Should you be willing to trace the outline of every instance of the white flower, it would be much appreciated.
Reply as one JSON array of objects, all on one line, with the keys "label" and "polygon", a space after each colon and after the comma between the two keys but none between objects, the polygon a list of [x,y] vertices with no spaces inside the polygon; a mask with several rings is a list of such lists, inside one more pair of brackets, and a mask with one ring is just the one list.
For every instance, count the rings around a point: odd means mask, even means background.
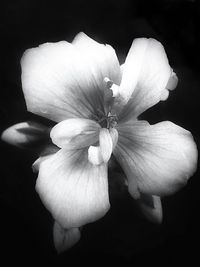
[{"label": "white flower", "polygon": [[[162,211],[160,197],[173,193],[186,183],[188,179],[196,171],[197,157],[197,149],[190,132],[168,121],[162,122],[152,125],[145,121],[137,120],[140,114],[160,101],[167,99],[170,90],[175,89],[178,79],[169,64],[163,45],[154,39],[139,38],[134,40],[126,59],[125,64],[121,68],[114,50],[111,46],[100,44],[93,40],[83,33],[79,33],[71,44],[65,41],[54,43],[47,43],[35,48],[26,51],[21,61],[22,69],[22,86],[28,110],[36,114],[47,118],[57,123],[50,132],[50,136],[54,144],[59,147],[59,151],[50,156],[38,159],[39,173],[36,185],[36,189],[46,207],[52,214],[55,220],[65,229],[79,228],[81,226],[94,221],[104,216],[110,207],[108,192],[107,165],[112,153],[123,169],[127,179],[128,189],[133,198],[137,199],[148,216],[158,221],[162,220]],[[76,235],[75,239],[79,239],[79,232],[75,231]]]}]

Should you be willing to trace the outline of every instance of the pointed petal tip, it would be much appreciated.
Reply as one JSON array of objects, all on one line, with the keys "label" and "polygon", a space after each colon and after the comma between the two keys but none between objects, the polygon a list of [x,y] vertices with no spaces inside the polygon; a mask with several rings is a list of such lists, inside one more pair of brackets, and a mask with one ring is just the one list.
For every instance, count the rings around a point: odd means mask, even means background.
[{"label": "pointed petal tip", "polygon": [[147,195],[142,194],[140,199],[138,201],[139,206],[141,210],[141,211],[146,218],[147,219],[151,222],[157,224],[161,224],[163,219],[163,214],[161,201],[160,197]]},{"label": "pointed petal tip", "polygon": [[23,123],[16,124],[11,126],[4,130],[1,134],[1,140],[9,144],[19,147],[21,147],[21,145],[27,142],[27,137],[19,132],[18,133],[18,128],[22,127],[26,127],[28,126],[27,122],[23,122]]},{"label": "pointed petal tip", "polygon": [[68,250],[74,246],[80,239],[81,238],[81,234],[79,228],[64,229],[58,222],[55,222],[54,224],[53,231],[53,235],[54,245],[58,254],[62,253]]},{"label": "pointed petal tip", "polygon": [[177,86],[178,82],[178,78],[175,72],[172,70],[172,73],[170,77],[166,86],[166,89],[170,90],[174,90]]}]

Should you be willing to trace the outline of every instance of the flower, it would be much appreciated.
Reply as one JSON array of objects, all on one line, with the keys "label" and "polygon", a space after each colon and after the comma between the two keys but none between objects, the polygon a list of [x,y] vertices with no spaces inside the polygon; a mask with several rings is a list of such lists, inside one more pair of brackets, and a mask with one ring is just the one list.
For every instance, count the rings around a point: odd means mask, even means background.
[{"label": "flower", "polygon": [[[137,120],[140,114],[160,101],[168,99],[169,91],[175,88],[178,80],[176,75],[170,66],[162,44],[154,39],[139,38],[134,40],[124,63],[121,67],[114,50],[111,46],[100,44],[93,40],[83,33],[79,33],[71,44],[65,41],[54,43],[47,43],[26,51],[21,59],[22,73],[22,86],[28,111],[47,118],[57,123],[50,131],[51,140],[58,147],[52,155],[41,155],[34,165],[39,172],[36,184],[36,189],[41,199],[56,221],[54,228],[56,246],[62,251],[60,245],[64,239],[71,240],[73,244],[79,240],[80,236],[79,227],[96,220],[105,215],[110,207],[108,191],[108,164],[112,153],[123,169],[126,176],[129,193],[136,199],[147,216],[152,220],[160,222],[162,218],[162,210],[160,197],[173,193],[186,183],[189,177],[195,172],[197,163],[197,148],[190,132],[168,121],[160,122],[151,126],[147,121]],[[9,141],[12,137],[8,137],[10,130],[6,130],[3,134],[3,139]],[[68,229],[66,233],[63,229]]]}]

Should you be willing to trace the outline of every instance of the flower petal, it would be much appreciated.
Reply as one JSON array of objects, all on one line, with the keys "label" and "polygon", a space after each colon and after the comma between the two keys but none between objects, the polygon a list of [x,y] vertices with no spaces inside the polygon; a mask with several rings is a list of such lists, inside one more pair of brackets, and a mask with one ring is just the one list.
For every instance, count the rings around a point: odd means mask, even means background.
[{"label": "flower petal", "polygon": [[167,87],[168,81],[174,73],[169,64],[164,48],[161,43],[152,38],[148,39],[144,38],[139,38],[134,40],[130,49],[123,68],[123,72],[122,81],[120,87],[120,92],[123,104],[123,105],[127,104],[121,114],[121,119],[125,119],[138,116],[147,109],[159,102],[161,99],[164,100],[163,94],[168,96],[167,92],[169,88]]},{"label": "flower petal", "polygon": [[105,128],[103,128],[100,130],[99,139],[100,151],[103,159],[106,164],[109,160],[111,156],[113,148],[113,143],[109,130]]},{"label": "flower petal", "polygon": [[49,128],[41,124],[33,122],[22,122],[11,126],[4,131],[3,132],[1,136],[1,139],[6,142],[12,145],[22,148],[35,148],[41,145],[42,141],[43,141],[48,138]]},{"label": "flower petal", "polygon": [[196,169],[197,163],[197,148],[190,132],[170,122],[163,122],[153,125],[149,125],[138,121],[133,124],[121,124],[117,129],[119,133],[118,143],[114,151],[114,154],[121,165],[128,179],[129,191],[133,197],[138,198],[141,192],[146,194],[162,196],[173,193],[186,183],[189,177],[192,176]]},{"label": "flower petal", "polygon": [[[120,64],[111,58],[116,57],[112,50],[103,45],[101,51],[95,46],[92,53],[87,53],[87,57],[84,53],[78,46],[62,41],[63,42],[52,43],[48,43],[41,45],[37,48],[27,50],[21,60],[22,72],[22,85],[28,110],[34,113],[58,122],[69,118],[80,117],[89,118],[99,110],[103,110],[103,106],[102,102],[103,96],[103,90],[102,86],[104,75],[110,75],[114,72],[113,76],[117,76],[116,71],[116,67],[112,64]],[[101,58],[101,63],[94,57],[95,53]],[[119,75],[121,75],[120,68],[119,66]],[[104,69],[104,73],[100,72]]]},{"label": "flower petal", "polygon": [[178,83],[178,77],[177,76],[173,71],[168,81],[166,88],[169,90],[174,90],[176,87]]},{"label": "flower petal", "polygon": [[57,124],[52,130],[50,134],[53,143],[62,148],[70,145],[71,148],[82,148],[88,146],[97,142],[98,140],[99,135],[99,131],[101,127],[98,123],[92,120],[86,119],[75,118],[71,119],[65,120]]},{"label": "flower petal", "polygon": [[54,245],[58,253],[61,253],[69,249],[73,246],[79,241],[81,236],[79,228],[64,229],[59,223],[55,221],[53,229],[53,233]]},{"label": "flower petal", "polygon": [[107,45],[100,44],[86,35],[85,33],[81,32],[77,34],[73,41],[73,45],[85,56],[86,60],[90,66],[90,69],[93,74],[94,75],[99,77],[98,81],[100,81],[100,85],[99,86],[103,88],[104,86],[104,78],[107,77],[114,82],[114,83],[119,85],[121,81],[121,71],[119,62],[114,49],[109,45],[105,44]]},{"label": "flower petal", "polygon": [[102,156],[101,151],[99,146],[90,146],[88,150],[88,158],[89,162],[90,162],[95,165],[99,165],[103,163],[104,161]]},{"label": "flower petal", "polygon": [[147,219],[153,223],[161,223],[162,221],[163,216],[162,211],[162,206],[160,197],[156,196],[141,194],[139,199],[138,200],[138,204],[143,214]]},{"label": "flower petal", "polygon": [[59,148],[56,146],[52,144],[48,145],[47,144],[40,154],[39,158],[37,158],[37,159],[32,165],[32,169],[34,173],[35,171],[35,173],[39,171],[40,165],[43,161],[49,158],[54,154],[57,152],[58,152]]},{"label": "flower petal", "polygon": [[67,228],[78,227],[87,223],[92,222],[104,216],[110,207],[108,193],[107,168],[106,164],[94,165],[89,162],[88,159],[87,149],[81,150],[69,150],[61,149],[61,150],[49,158],[40,163],[39,175],[36,184],[36,189],[46,207],[52,214],[55,219],[60,223],[63,228]]},{"label": "flower petal", "polygon": [[118,131],[114,128],[110,128],[109,131],[112,141],[112,149],[113,151],[116,146],[118,141]]}]

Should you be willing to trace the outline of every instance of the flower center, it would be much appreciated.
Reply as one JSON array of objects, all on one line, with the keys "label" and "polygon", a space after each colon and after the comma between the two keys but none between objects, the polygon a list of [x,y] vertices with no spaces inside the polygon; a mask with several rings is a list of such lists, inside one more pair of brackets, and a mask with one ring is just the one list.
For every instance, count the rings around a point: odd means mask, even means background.
[{"label": "flower center", "polygon": [[93,115],[91,119],[95,120],[97,122],[101,125],[102,128],[108,128],[106,129],[114,128],[117,124],[117,120],[118,120],[116,115],[111,113],[112,112],[108,112],[106,115],[102,110],[98,109],[97,111],[97,115]]},{"label": "flower center", "polygon": [[117,124],[117,116],[115,114],[111,114],[111,112],[107,112],[109,113],[106,115],[102,112],[98,112],[100,113],[98,117],[99,119],[98,118],[98,123],[100,124],[102,128],[108,128],[106,129],[114,128]]}]

